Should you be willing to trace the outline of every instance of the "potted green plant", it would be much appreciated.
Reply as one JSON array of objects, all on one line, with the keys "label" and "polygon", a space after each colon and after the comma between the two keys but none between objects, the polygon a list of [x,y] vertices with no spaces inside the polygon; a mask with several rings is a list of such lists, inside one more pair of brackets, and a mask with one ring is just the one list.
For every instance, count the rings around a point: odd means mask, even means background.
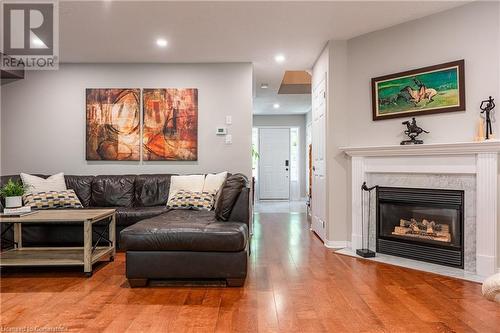
[{"label": "potted green plant", "polygon": [[5,185],[0,189],[0,196],[5,198],[5,204],[6,208],[13,208],[22,206],[22,197],[26,190],[25,186],[19,181],[14,181],[10,178]]}]

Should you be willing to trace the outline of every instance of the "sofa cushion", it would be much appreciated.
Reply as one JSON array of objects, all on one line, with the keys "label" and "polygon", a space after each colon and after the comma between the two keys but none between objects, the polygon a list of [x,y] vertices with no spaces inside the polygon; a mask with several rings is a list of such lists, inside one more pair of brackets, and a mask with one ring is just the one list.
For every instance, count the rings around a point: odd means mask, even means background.
[{"label": "sofa cushion", "polygon": [[244,223],[234,222],[220,222],[216,220],[213,211],[173,210],[164,214],[145,220],[139,222],[122,230],[120,235],[122,246],[125,250],[138,251],[189,251],[212,252],[236,252],[244,250],[247,244],[248,227]]},{"label": "sofa cushion", "polygon": [[221,190],[221,193],[215,209],[216,218],[223,221],[227,221],[229,218],[234,205],[237,199],[243,188],[247,187],[248,180],[245,175],[241,174],[235,174],[233,175],[228,175],[224,184]]},{"label": "sofa cushion", "polygon": [[86,207],[90,206],[91,202],[92,186],[92,182],[95,176],[85,176],[65,175],[65,180],[67,188],[74,190],[80,201],[83,206]]},{"label": "sofa cushion", "polygon": [[161,205],[163,206],[143,207],[118,207],[116,211],[116,225],[128,226],[138,222],[139,221],[153,217],[159,215],[168,211],[167,206]]},{"label": "sofa cushion", "polygon": [[167,174],[152,174],[150,175],[137,175],[135,181],[135,205],[141,207],[148,207],[166,205],[168,198],[170,185],[171,175]]},{"label": "sofa cushion", "polygon": [[134,199],[134,187],[135,175],[107,175],[105,176],[96,176],[92,183],[92,206],[101,207],[132,207]]}]

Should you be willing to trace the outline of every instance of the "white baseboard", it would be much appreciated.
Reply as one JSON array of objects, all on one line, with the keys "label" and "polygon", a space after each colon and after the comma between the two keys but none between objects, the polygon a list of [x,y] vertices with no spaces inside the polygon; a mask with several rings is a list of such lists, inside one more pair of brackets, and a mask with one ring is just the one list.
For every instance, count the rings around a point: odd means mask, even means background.
[{"label": "white baseboard", "polygon": [[335,249],[346,248],[350,247],[351,243],[350,241],[337,241],[325,240],[324,244],[326,248]]}]

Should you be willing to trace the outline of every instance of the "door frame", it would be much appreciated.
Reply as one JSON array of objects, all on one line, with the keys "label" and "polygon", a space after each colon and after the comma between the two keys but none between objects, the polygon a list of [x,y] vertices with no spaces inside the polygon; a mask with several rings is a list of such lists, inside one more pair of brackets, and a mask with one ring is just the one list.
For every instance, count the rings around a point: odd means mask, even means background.
[{"label": "door frame", "polygon": [[[252,126],[258,129],[258,145],[257,149],[260,153],[260,129],[270,129],[274,128],[279,129],[289,129],[291,134],[291,128],[298,128],[299,143],[300,145],[303,139],[300,134],[300,126],[284,125],[279,125],[275,126],[271,125],[263,125],[261,126]],[[257,179],[255,191],[257,200],[261,200],[260,197],[260,191],[261,169],[260,158],[258,159],[257,174]],[[289,200],[283,199],[263,199],[269,201],[291,201],[291,178],[290,176],[288,181],[289,185]],[[300,160],[298,164],[298,170],[300,176],[300,174],[302,171]],[[291,165],[291,142],[290,140],[289,149],[290,163]],[[299,190],[300,192],[301,181],[299,176],[298,183]]]},{"label": "door frame", "polygon": [[[328,180],[327,157],[327,133],[328,111],[328,86],[327,73],[325,72],[320,80],[312,87],[312,130],[311,134],[313,149],[313,170],[311,212],[311,229],[324,243],[327,239],[328,217],[329,216],[327,200],[328,194]],[[315,130],[314,125],[314,121],[316,113],[315,107],[316,107],[315,93],[323,88],[324,88],[324,110],[323,139],[323,148],[320,144],[315,144],[314,135]],[[324,190],[319,198],[317,194],[318,185],[316,182],[316,175],[314,171],[317,167],[315,159],[314,150],[319,151],[322,147],[323,160],[321,165],[324,179]],[[317,218],[315,211],[320,211],[323,209],[314,209],[318,207],[318,203],[323,205],[324,212],[323,221]]]},{"label": "door frame", "polygon": [[305,166],[306,178],[305,182],[306,192],[306,197],[309,201],[312,194],[312,178],[313,177],[309,178],[312,173],[312,165],[313,159],[312,152],[309,156],[309,151],[310,145],[312,148],[312,107],[311,110],[311,122],[306,123],[305,134],[303,145],[305,145]]}]

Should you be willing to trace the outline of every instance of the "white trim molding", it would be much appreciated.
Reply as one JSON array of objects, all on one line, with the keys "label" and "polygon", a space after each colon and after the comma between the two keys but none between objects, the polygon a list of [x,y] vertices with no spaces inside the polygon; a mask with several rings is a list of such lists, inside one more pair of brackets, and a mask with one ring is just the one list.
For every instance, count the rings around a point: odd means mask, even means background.
[{"label": "white trim molding", "polygon": [[498,183],[497,179],[498,167],[498,153],[493,152],[481,153],[477,154],[476,193],[476,252],[476,270],[478,274],[486,276],[494,274],[496,270],[497,258],[497,207]]},{"label": "white trim molding", "polygon": [[361,198],[360,185],[366,180],[369,173],[399,173],[422,174],[470,174],[476,177],[476,261],[476,273],[481,276],[488,276],[497,272],[498,241],[497,232],[498,166],[498,154],[500,150],[500,141],[495,140],[480,142],[431,144],[404,146],[340,147],[345,154],[351,156],[352,202],[352,229],[351,242],[353,250],[361,247],[361,233],[362,229],[361,212]]},{"label": "white trim molding", "polygon": [[351,247],[351,242],[347,241],[339,241],[325,240],[324,245],[326,247],[330,249],[338,249],[347,248]]},{"label": "white trim molding", "polygon": [[381,156],[409,156],[442,155],[454,155],[475,154],[485,152],[500,152],[500,140],[487,140],[489,141],[475,142],[451,143],[440,143],[416,145],[398,145],[376,146],[352,147],[341,147],[340,150],[345,152],[348,156],[360,156],[364,157]]}]

